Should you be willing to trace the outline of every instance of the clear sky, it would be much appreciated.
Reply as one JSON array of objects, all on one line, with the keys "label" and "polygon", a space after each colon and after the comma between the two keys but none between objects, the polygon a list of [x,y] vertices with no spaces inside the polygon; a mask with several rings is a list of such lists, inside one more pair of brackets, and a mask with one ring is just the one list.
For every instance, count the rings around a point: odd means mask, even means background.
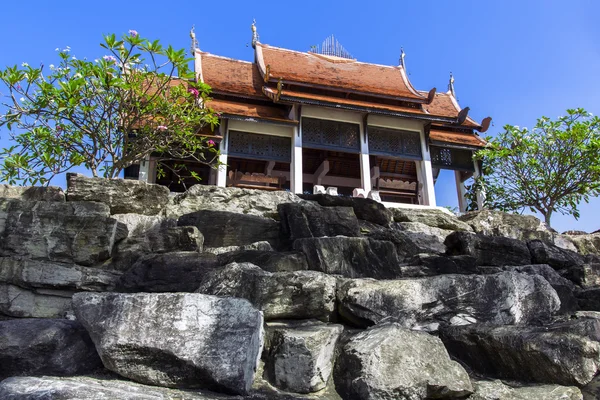
[{"label": "clear sky", "polygon": [[[433,87],[446,92],[450,70],[454,73],[456,93],[460,104],[471,108],[470,115],[478,121],[489,115],[494,121],[489,133],[498,132],[504,124],[532,127],[539,116],[558,117],[568,108],[583,107],[595,114],[600,114],[600,25],[597,21],[600,10],[600,2],[592,0],[450,1],[301,1],[151,1],[31,1],[7,1],[2,4],[3,17],[0,26],[0,67],[27,62],[31,65],[57,63],[55,48],[70,46],[74,56],[92,59],[104,54],[99,45],[102,33],[122,34],[133,28],[145,37],[158,39],[177,48],[189,48],[189,30],[194,24],[201,49],[215,54],[246,60],[253,60],[250,25],[255,17],[261,42],[305,52],[333,33],[349,52],[360,61],[392,65],[397,65],[401,46],[405,49],[407,67],[412,82],[418,89],[427,90]],[[600,229],[600,198],[581,206],[581,217],[579,222],[568,216],[553,215],[553,226],[558,230],[576,229],[590,231]],[[456,191],[453,176],[442,174],[436,185],[437,204],[456,206]],[[0,147],[8,144],[6,131],[0,131]],[[60,178],[55,184],[64,185]]]}]

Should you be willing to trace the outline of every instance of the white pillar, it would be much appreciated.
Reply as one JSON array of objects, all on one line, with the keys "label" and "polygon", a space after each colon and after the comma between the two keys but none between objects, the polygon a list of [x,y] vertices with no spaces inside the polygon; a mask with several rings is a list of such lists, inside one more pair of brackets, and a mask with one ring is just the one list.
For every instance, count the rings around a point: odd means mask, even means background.
[{"label": "white pillar", "polygon": [[[477,206],[478,210],[482,210],[484,208],[484,204],[486,195],[484,190],[480,190],[476,190]],[[473,178],[475,179],[482,175],[477,161],[474,161],[474,171]]]},{"label": "white pillar", "polygon": [[462,213],[466,212],[467,208],[466,190],[465,187],[463,179],[462,181],[462,176],[461,171],[455,171],[455,177],[459,207],[459,211]]},{"label": "white pillar", "polygon": [[361,183],[362,188],[367,194],[371,191],[372,187],[371,176],[371,170],[369,152],[368,142],[367,137],[367,120],[366,117],[360,125],[360,133],[359,137],[360,143],[360,161]]},{"label": "white pillar", "polygon": [[299,194],[303,193],[303,173],[302,162],[303,164],[302,155],[302,125],[300,119],[301,117],[299,107],[295,105],[292,111],[292,118],[296,118],[300,121],[299,126],[293,128],[293,137],[291,141],[292,149],[290,169],[290,188],[291,192]]},{"label": "white pillar", "polygon": [[139,172],[138,179],[139,181],[148,182],[150,165],[150,157],[147,157],[139,163]]},{"label": "white pillar", "polygon": [[228,146],[229,146],[228,141],[229,137],[227,125],[228,125],[227,120],[222,120],[219,126],[220,133],[223,138],[219,148],[220,152],[218,160],[220,165],[218,167],[216,179],[216,185],[222,187],[226,187],[227,182],[227,178]]},{"label": "white pillar", "polygon": [[423,159],[421,163],[421,174],[423,186],[423,205],[436,206],[436,202],[434,185],[433,174],[429,149],[425,136],[423,128],[420,133]]}]

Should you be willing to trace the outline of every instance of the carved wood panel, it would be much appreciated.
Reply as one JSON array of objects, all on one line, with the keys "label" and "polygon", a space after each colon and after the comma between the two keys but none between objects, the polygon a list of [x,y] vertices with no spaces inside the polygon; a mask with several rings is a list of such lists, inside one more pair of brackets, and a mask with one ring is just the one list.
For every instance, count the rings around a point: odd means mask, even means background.
[{"label": "carved wood panel", "polygon": [[422,155],[420,137],[418,132],[400,130],[377,127],[369,126],[368,131],[369,153],[377,155],[385,155],[422,160]]},{"label": "carved wood panel", "polygon": [[358,152],[360,151],[360,128],[358,124],[302,117],[302,135],[303,147]]},{"label": "carved wood panel", "polygon": [[270,160],[284,162],[291,162],[291,138],[285,137],[266,135],[237,131],[229,131],[229,155],[238,157],[262,160]]}]

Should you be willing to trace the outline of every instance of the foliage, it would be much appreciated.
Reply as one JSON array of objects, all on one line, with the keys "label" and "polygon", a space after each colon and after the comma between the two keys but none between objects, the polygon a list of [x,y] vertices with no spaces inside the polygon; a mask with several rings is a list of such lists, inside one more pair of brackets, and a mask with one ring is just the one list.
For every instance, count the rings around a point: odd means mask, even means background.
[{"label": "foliage", "polygon": [[8,89],[0,118],[0,127],[7,127],[13,146],[0,151],[0,180],[13,184],[28,184],[47,183],[55,176],[77,166],[87,167],[94,176],[118,177],[123,169],[142,160],[151,154],[160,154],[159,164],[172,168],[184,165],[175,163],[165,164],[167,160],[186,159],[214,165],[217,152],[213,141],[197,134],[204,127],[214,128],[219,120],[211,110],[200,106],[208,99],[209,87],[201,83],[194,83],[184,51],[162,46],[158,40],[151,41],[140,37],[136,31],[130,31],[119,40],[114,35],[106,35],[101,46],[109,53],[103,57],[92,61],[71,56],[69,47],[62,50],[57,49],[59,61],[56,66],[33,68],[26,63],[0,71],[0,82]]},{"label": "foliage", "polygon": [[485,207],[512,212],[527,209],[541,213],[549,225],[553,212],[558,212],[579,218],[578,204],[600,194],[600,119],[580,108],[567,110],[567,115],[554,121],[546,117],[540,118],[532,130],[509,125],[494,139],[488,138],[489,146],[475,154],[475,159],[482,163],[483,176],[477,179],[467,190],[472,205],[475,199],[476,189],[485,191]]}]

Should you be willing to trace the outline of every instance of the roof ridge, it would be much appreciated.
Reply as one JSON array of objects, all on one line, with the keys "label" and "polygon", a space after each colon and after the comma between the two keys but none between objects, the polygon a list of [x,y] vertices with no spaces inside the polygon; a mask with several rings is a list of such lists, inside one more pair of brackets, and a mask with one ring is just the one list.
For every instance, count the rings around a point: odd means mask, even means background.
[{"label": "roof ridge", "polygon": [[249,64],[254,64],[254,62],[243,60],[238,59],[225,56],[222,56],[214,54],[207,52],[203,52],[203,51],[199,53],[203,56],[208,56],[221,59],[232,61]]}]

